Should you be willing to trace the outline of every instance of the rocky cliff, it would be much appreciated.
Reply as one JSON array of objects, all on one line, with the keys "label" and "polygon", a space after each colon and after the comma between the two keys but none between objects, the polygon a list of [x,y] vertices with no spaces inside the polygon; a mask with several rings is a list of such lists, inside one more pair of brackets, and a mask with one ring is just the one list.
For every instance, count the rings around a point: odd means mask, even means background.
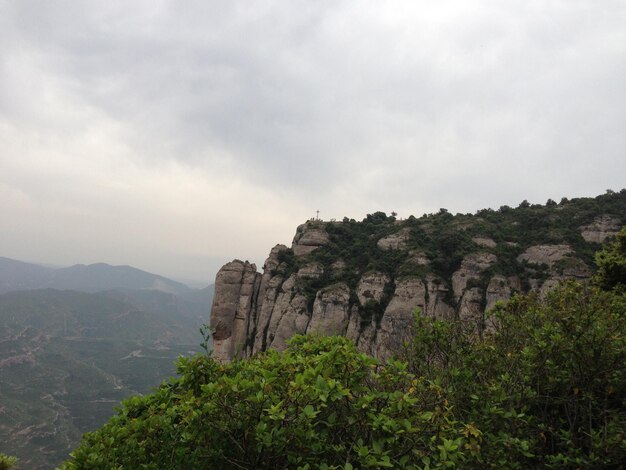
[{"label": "rocky cliff", "polygon": [[440,318],[456,318],[481,331],[490,327],[484,313],[500,301],[507,301],[514,293],[535,290],[543,294],[561,280],[588,277],[592,274],[593,254],[602,242],[616,233],[623,224],[626,211],[626,190],[611,192],[593,199],[584,198],[532,206],[525,202],[515,209],[504,206],[497,211],[486,209],[473,214],[450,215],[444,208],[438,213],[399,221],[380,212],[369,215],[362,222],[346,219],[340,222],[309,221],[298,227],[291,246],[277,245],[272,249],[260,274],[254,264],[237,260],[227,263],[217,274],[210,322],[213,329],[214,356],[223,360],[248,356],[271,348],[281,350],[293,334],[344,335],[352,339],[361,350],[383,359],[390,357],[412,333],[412,314],[417,308],[424,315]]}]

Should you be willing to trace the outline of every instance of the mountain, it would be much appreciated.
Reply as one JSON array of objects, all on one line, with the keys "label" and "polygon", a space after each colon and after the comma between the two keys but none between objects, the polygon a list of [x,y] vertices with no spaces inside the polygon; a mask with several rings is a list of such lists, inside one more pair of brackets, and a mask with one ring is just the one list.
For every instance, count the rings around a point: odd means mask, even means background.
[{"label": "mountain", "polygon": [[113,266],[102,263],[87,265],[76,265],[55,270],[51,283],[48,287],[59,289],[70,289],[94,292],[106,289],[144,289],[157,290],[175,294],[188,293],[191,289],[184,284],[128,266]]},{"label": "mountain", "polygon": [[452,214],[443,208],[437,213],[400,220],[380,212],[370,214],[361,222],[345,218],[340,222],[311,220],[298,227],[291,247],[277,245],[271,251],[260,274],[254,264],[235,260],[227,264],[217,273],[211,319],[214,356],[226,360],[239,356],[245,357],[270,348],[283,350],[287,339],[298,333],[348,336],[365,352],[385,360],[403,344],[404,339],[412,336],[413,312],[418,309],[425,315],[437,318],[458,319],[479,333],[490,326],[486,312],[499,301],[506,301],[516,292],[539,291],[542,295],[564,279],[590,277],[594,268],[593,256],[601,243],[617,233],[626,219],[626,193],[625,189],[592,198],[562,199],[560,203],[549,200],[545,205],[522,203],[516,208],[502,206],[498,210],[484,209],[472,214]]},{"label": "mountain", "polygon": [[[167,293],[151,291],[129,291],[128,298],[116,291],[93,293],[45,289],[41,290],[11,292],[0,296],[0,452],[19,456],[24,468],[51,468],[67,457],[68,452],[75,446],[83,433],[94,430],[106,422],[122,399],[134,394],[145,393],[175,373],[175,361],[178,356],[199,352],[201,338],[197,328],[201,323],[192,314],[184,315],[177,310],[177,297]],[[143,292],[143,308],[138,307],[137,292]],[[159,303],[164,299],[173,303]]]},{"label": "mountain", "polygon": [[0,257],[0,452],[18,456],[25,468],[52,468],[63,460],[85,432],[94,430],[106,422],[122,399],[134,394],[145,393],[176,372],[174,362],[178,356],[199,352],[202,339],[198,328],[207,321],[213,293],[213,285],[200,289],[191,289],[178,282],[128,266],[112,266],[105,264],[77,265],[66,268],[51,268]]},{"label": "mountain", "polygon": [[16,290],[26,290],[40,287],[50,280],[52,269],[41,266],[35,264],[27,263],[3,257],[0,257],[0,294]]},{"label": "mountain", "polygon": [[193,325],[195,331],[197,331],[198,326],[207,322],[214,291],[214,285],[210,285],[202,289],[195,289],[179,294],[147,289],[139,290],[125,289],[109,290],[98,292],[102,295],[129,303],[142,310],[174,316],[187,323]]},{"label": "mountain", "polygon": [[129,266],[113,266],[103,263],[87,265],[76,265],[64,268],[48,268],[7,258],[0,258],[0,294],[16,290],[40,289],[44,288],[65,289],[93,292],[115,289],[144,289],[157,290],[177,294],[182,294],[191,291],[189,287],[179,282]]}]

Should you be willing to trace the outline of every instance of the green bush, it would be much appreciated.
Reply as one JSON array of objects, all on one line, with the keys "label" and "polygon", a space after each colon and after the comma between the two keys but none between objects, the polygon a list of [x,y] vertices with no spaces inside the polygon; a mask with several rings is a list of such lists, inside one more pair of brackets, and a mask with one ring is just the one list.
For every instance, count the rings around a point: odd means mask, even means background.
[{"label": "green bush", "polygon": [[461,322],[448,322],[417,316],[416,336],[406,357],[411,372],[440,385],[448,399],[456,420],[472,423],[482,434],[485,442],[475,460],[464,465],[468,468],[601,468],[623,465],[626,459],[626,301],[626,296],[573,282],[560,286],[543,301],[534,295],[516,297],[506,306],[499,306],[487,322],[498,326],[480,340],[473,329]]},{"label": "green bush", "polygon": [[1,453],[0,454],[0,470],[8,470],[14,467],[18,460],[17,458]]},{"label": "green bush", "polygon": [[179,378],[164,384],[151,395],[127,399],[115,417],[100,430],[86,435],[63,468],[381,468],[620,468],[626,461],[626,294],[572,282],[557,287],[544,301],[533,295],[515,297],[505,306],[500,305],[486,321],[490,328],[480,337],[469,324],[416,316],[416,335],[401,361],[391,360],[385,365],[358,351],[347,338],[294,337],[285,352],[271,352],[225,365],[205,356],[179,359]]},{"label": "green bush", "polygon": [[617,235],[615,239],[604,246],[603,249],[596,253],[595,260],[598,270],[595,276],[595,283],[605,290],[615,289],[626,290],[626,226]]},{"label": "green bush", "polygon": [[356,350],[352,343],[344,338],[294,337],[285,353],[271,352],[248,360],[222,364],[203,356],[179,360],[180,378],[164,385],[151,395],[128,399],[114,418],[100,430],[86,435],[63,468],[344,468],[436,468],[453,467],[472,457],[479,447],[480,433],[456,421],[442,389],[437,385],[408,373],[404,364],[393,361],[384,366]]}]

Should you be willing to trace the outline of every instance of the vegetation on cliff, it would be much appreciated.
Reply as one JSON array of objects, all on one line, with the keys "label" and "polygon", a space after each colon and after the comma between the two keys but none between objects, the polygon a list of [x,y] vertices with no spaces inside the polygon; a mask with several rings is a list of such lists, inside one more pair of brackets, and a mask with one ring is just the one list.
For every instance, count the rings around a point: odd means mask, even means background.
[{"label": "vegetation on cliff", "polygon": [[[451,288],[453,275],[460,267],[465,256],[478,252],[495,254],[496,261],[481,272],[479,278],[470,280],[468,287],[480,287],[485,298],[487,283],[496,275],[519,278],[521,292],[528,292],[533,285],[540,284],[556,272],[562,274],[573,268],[584,269],[593,266],[599,240],[585,239],[583,228],[606,216],[621,225],[626,211],[626,188],[618,192],[610,191],[594,198],[562,199],[559,204],[549,199],[545,205],[523,202],[516,208],[501,206],[498,210],[482,209],[473,214],[453,214],[444,209],[436,213],[399,220],[382,212],[369,213],[361,222],[346,218],[339,222],[308,222],[313,226],[317,225],[329,234],[329,242],[304,256],[296,256],[288,249],[281,253],[279,271],[286,277],[311,262],[318,263],[322,266],[322,276],[300,279],[298,289],[306,295],[311,306],[319,290],[338,282],[345,282],[351,290],[351,303],[357,305],[362,315],[369,318],[380,319],[392,296],[397,281],[408,276],[432,276],[448,288],[448,303],[452,306],[456,305]],[[368,305],[360,305],[356,294],[358,282],[366,272],[383,272],[390,280],[381,299]],[[550,267],[545,264],[530,264],[518,257],[528,248],[537,245],[563,245],[571,247],[571,254]],[[402,242],[381,250],[380,240],[398,233],[405,233]],[[339,259],[343,267],[336,268]],[[479,240],[486,240],[487,244],[481,244]]]},{"label": "vegetation on cliff", "polygon": [[[416,336],[406,347],[401,358],[384,364],[358,351],[347,338],[302,336],[293,337],[284,353],[272,351],[225,365],[204,355],[178,361],[180,377],[163,384],[154,394],[125,401],[117,414],[102,430],[88,434],[63,468],[416,468],[617,468],[626,461],[626,294],[619,286],[602,284],[600,275],[593,281],[606,289],[571,281],[556,288],[543,300],[537,294],[519,295],[506,305],[499,305],[492,314],[493,329],[480,337],[466,323],[416,316]],[[608,272],[624,260],[619,242],[608,246],[598,255]]]}]

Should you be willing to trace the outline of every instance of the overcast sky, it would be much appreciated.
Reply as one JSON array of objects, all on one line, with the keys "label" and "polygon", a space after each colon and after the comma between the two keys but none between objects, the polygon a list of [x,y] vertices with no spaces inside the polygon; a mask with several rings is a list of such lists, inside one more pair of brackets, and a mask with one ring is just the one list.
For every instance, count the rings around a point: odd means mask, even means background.
[{"label": "overcast sky", "polygon": [[301,1],[47,1],[5,0],[0,3],[0,256],[61,265],[98,262],[128,264],[171,277],[196,279],[208,284],[221,264],[236,257],[261,264],[275,243],[290,243],[297,226],[320,210],[320,218],[359,218],[377,210],[417,216],[445,207],[452,212],[474,212],[480,208],[581,196],[593,196],[626,187],[626,0],[617,0]]}]

